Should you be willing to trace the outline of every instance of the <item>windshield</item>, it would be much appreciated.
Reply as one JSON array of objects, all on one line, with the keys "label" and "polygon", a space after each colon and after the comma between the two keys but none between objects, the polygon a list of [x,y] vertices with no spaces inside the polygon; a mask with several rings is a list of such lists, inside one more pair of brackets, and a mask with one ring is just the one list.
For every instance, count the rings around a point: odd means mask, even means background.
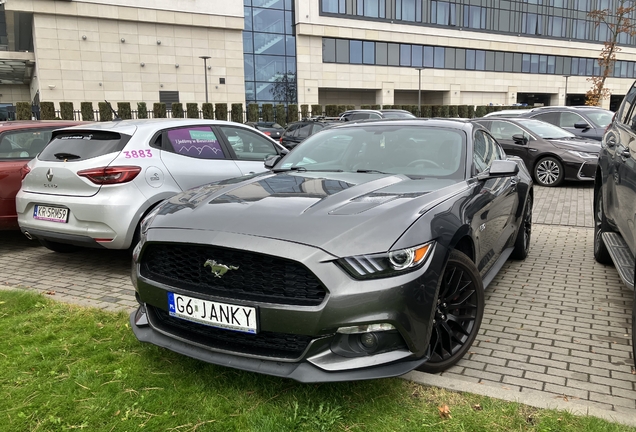
[{"label": "windshield", "polygon": [[614,114],[612,111],[598,110],[586,110],[585,113],[589,119],[595,126],[600,128],[604,128],[610,124]]},{"label": "windshield", "polygon": [[559,127],[543,121],[539,120],[531,119],[526,120],[519,120],[519,124],[520,124],[527,128],[533,134],[545,139],[564,138],[570,138],[575,137],[575,135]]},{"label": "windshield", "polygon": [[441,178],[461,180],[465,179],[465,158],[466,136],[463,131],[447,128],[424,126],[389,125],[383,123],[366,125],[358,127],[327,129],[310,137],[304,141],[277,164],[276,170],[322,171],[403,174],[413,178]]},{"label": "windshield", "polygon": [[391,112],[383,111],[382,113],[384,118],[416,118],[414,115],[408,112]]}]

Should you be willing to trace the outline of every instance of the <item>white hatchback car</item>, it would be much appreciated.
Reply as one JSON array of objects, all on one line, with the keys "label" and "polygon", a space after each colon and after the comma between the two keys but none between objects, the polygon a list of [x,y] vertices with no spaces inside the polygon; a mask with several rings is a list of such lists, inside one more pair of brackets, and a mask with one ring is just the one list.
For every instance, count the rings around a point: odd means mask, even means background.
[{"label": "white hatchback car", "polygon": [[185,190],[210,182],[253,174],[265,171],[264,160],[267,156],[286,153],[285,149],[273,140],[253,128],[237,123],[210,120],[182,119],[176,120],[152,119],[119,121],[92,124],[58,130],[53,133],[50,144],[26,168],[27,172],[16,198],[18,222],[23,233],[29,238],[38,240],[49,249],[59,252],[71,252],[79,246],[126,250],[137,243],[140,221],[159,202]]}]

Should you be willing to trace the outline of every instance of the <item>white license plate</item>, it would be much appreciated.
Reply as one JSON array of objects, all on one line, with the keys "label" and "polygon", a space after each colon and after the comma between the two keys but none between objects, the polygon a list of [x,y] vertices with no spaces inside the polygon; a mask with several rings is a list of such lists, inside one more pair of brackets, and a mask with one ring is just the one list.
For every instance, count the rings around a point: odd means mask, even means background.
[{"label": "white license plate", "polygon": [[67,208],[53,207],[46,206],[36,205],[34,209],[33,215],[34,219],[44,220],[62,223],[67,223],[69,214],[69,210]]},{"label": "white license plate", "polygon": [[193,298],[169,292],[168,295],[169,315],[209,326],[254,334],[258,333],[257,322],[257,313],[256,308],[222,303]]}]

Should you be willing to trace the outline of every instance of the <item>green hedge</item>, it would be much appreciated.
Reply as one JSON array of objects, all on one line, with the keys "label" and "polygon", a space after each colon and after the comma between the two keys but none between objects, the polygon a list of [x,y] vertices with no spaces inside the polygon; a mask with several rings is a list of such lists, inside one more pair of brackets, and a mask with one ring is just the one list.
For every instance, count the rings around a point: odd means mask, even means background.
[{"label": "green hedge", "polygon": [[182,103],[178,102],[176,102],[171,104],[171,118],[184,118],[184,112]]},{"label": "green hedge", "polygon": [[339,113],[339,109],[338,105],[330,104],[325,106],[325,115],[328,117],[337,117]]},{"label": "green hedge", "polygon": [[427,118],[432,117],[432,107],[429,105],[422,105],[421,109],[421,113],[420,117],[424,117]]},{"label": "green hedge", "polygon": [[346,110],[352,110],[356,109],[355,106],[356,105],[346,105]]},{"label": "green hedge", "polygon": [[345,105],[337,105],[337,111],[336,116],[341,114],[345,112],[347,110],[347,106]]},{"label": "green hedge", "polygon": [[250,122],[257,122],[259,118],[259,109],[258,104],[255,103],[251,103],[247,105],[247,121]]},{"label": "green hedge", "polygon": [[217,120],[223,120],[227,121],[228,119],[228,108],[227,103],[216,103],[215,106],[215,116]]},{"label": "green hedge", "polygon": [[478,117],[482,117],[488,113],[486,106],[481,105],[476,107],[475,117],[480,118]]},{"label": "green hedge", "polygon": [[202,106],[203,118],[206,119],[214,119],[214,107],[212,103],[203,103]]},{"label": "green hedge", "polygon": [[456,118],[459,117],[458,110],[458,106],[456,105],[449,105],[448,108],[448,116],[452,118]]},{"label": "green hedge", "polygon": [[311,107],[311,116],[322,116],[323,114],[323,112],[322,105],[318,104],[312,104]]},{"label": "green hedge", "polygon": [[137,105],[137,118],[140,119],[147,119],[148,117],[147,104],[144,102],[138,102]]},{"label": "green hedge", "polygon": [[31,103],[27,102],[17,102],[16,105],[16,119],[19,120],[31,120],[32,118],[32,112]]},{"label": "green hedge", "polygon": [[298,121],[298,105],[296,104],[290,104],[288,107],[288,122],[294,122]]},{"label": "green hedge", "polygon": [[118,102],[117,105],[117,111],[119,118],[123,120],[127,120],[132,119],[132,115],[131,106],[129,102]]},{"label": "green hedge", "polygon": [[92,102],[86,102],[86,101],[80,103],[80,107],[81,115],[83,121],[95,121],[95,118],[93,104]]},{"label": "green hedge", "polygon": [[444,105],[440,106],[440,112],[439,110],[440,116],[440,117],[447,118],[449,117],[449,106],[447,105]]},{"label": "green hedge", "polygon": [[465,105],[466,117],[469,118],[474,118],[475,114],[475,110],[474,105]]},{"label": "green hedge", "polygon": [[274,121],[273,105],[271,104],[263,104],[262,107],[262,120],[266,122],[270,122]]},{"label": "green hedge", "polygon": [[186,114],[187,118],[192,119],[198,119],[199,117],[199,110],[198,103],[187,103],[186,106]]},{"label": "green hedge", "polygon": [[371,109],[377,110],[381,109],[381,106],[377,104],[373,104],[375,105],[371,105]]},{"label": "green hedge", "polygon": [[156,118],[165,118],[167,117],[167,113],[166,104],[162,102],[155,102],[153,105],[153,117]]},{"label": "green hedge", "polygon": [[98,104],[99,116],[100,121],[104,122],[107,121],[111,121],[113,120],[113,116],[112,111],[109,104],[105,102],[99,102]]},{"label": "green hedge", "polygon": [[308,118],[309,116],[309,105],[307,104],[301,104],[300,108],[301,112],[301,118]]},{"label": "green hedge", "polygon": [[242,123],[243,123],[243,104],[241,103],[235,103],[231,104],[231,118],[233,122]]},{"label": "green hedge", "polygon": [[366,104],[362,104],[361,106],[360,104],[360,109],[371,109],[371,105]]},{"label": "green hedge", "polygon": [[40,105],[40,115],[42,120],[54,120],[55,118],[55,107],[53,102],[41,102]]},{"label": "green hedge", "polygon": [[62,120],[74,120],[74,115],[73,111],[74,111],[73,103],[71,102],[60,102],[60,116]]},{"label": "green hedge", "polygon": [[285,110],[285,106],[282,104],[277,104],[276,107],[276,122],[282,126],[285,127],[287,124],[287,122]]}]

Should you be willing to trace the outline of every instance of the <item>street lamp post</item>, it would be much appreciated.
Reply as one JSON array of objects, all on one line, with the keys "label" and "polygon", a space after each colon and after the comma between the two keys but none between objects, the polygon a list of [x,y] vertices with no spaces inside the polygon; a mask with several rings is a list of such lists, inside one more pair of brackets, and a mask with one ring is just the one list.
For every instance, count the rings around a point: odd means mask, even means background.
[{"label": "street lamp post", "polygon": [[204,60],[204,67],[205,87],[205,100],[207,104],[209,102],[208,87],[207,68],[207,60],[211,58],[210,56],[202,56],[198,57]]},{"label": "street lamp post", "polygon": [[565,79],[565,101],[564,105],[567,106],[568,87],[568,79],[570,76],[571,75],[567,75],[563,76]]},{"label": "street lamp post", "polygon": [[418,72],[418,109],[419,117],[421,117],[421,71],[425,68],[416,68],[416,69]]}]

